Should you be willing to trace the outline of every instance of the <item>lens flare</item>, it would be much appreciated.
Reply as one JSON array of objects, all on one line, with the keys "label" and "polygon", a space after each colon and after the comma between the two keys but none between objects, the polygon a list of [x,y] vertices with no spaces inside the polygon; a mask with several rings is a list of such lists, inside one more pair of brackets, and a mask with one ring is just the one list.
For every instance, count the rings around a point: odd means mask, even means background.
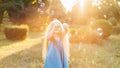
[{"label": "lens flare", "polygon": [[73,6],[75,5],[76,1],[77,0],[61,0],[61,2],[67,11],[71,11]]},{"label": "lens flare", "polygon": [[83,9],[85,5],[86,0],[79,0],[80,4],[80,8]]}]

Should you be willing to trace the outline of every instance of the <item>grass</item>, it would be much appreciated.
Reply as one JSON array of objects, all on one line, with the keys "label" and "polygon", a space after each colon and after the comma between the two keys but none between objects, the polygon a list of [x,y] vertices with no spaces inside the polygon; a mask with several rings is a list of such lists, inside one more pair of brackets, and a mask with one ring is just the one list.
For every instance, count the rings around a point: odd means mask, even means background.
[{"label": "grass", "polygon": [[[71,54],[69,64],[70,68],[120,68],[120,35],[112,35],[108,40],[104,40],[102,44],[87,44],[83,43],[77,44],[72,43],[71,46]],[[42,35],[38,33],[30,33],[29,37],[26,40],[22,41],[9,41],[5,39],[4,34],[0,33],[0,68],[43,68],[43,63],[41,53],[43,42]]]},{"label": "grass", "polygon": [[70,68],[82,68],[80,67],[85,68],[120,68],[120,41],[119,43],[120,39],[119,41],[115,41],[111,40],[112,41],[108,40],[110,41],[104,41],[104,43],[100,45],[92,44],[78,44],[80,45],[76,44],[72,45],[71,50],[71,55]]},{"label": "grass", "polygon": [[12,67],[19,68],[34,68],[38,67],[38,68],[44,65],[41,65],[42,62],[39,60],[43,60],[41,58],[41,49],[42,43],[41,45],[42,41],[41,42],[42,38],[42,37],[40,33],[36,33],[36,34],[34,33],[30,33],[29,37],[25,40],[21,41],[11,41],[6,39],[3,33],[0,33],[0,40],[1,38],[0,43],[0,68],[14,68]]}]

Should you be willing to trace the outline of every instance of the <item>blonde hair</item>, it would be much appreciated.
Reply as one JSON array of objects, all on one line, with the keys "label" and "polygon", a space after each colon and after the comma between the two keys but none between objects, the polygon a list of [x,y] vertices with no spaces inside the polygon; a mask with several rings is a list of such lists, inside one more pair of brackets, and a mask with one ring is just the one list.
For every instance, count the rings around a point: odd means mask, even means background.
[{"label": "blonde hair", "polygon": [[63,43],[67,57],[68,61],[69,60],[70,54],[70,50],[69,37],[69,30],[68,32],[69,28],[69,25],[67,23],[63,23],[63,28],[65,29],[65,33],[63,41]]}]

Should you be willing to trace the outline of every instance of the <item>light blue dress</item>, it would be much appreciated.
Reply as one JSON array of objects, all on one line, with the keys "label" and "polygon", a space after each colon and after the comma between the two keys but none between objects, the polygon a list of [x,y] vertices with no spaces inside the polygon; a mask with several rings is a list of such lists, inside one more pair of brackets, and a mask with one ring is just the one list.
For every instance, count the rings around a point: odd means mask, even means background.
[{"label": "light blue dress", "polygon": [[58,44],[57,48],[56,45],[51,41],[49,41],[48,46],[48,51],[46,56],[45,65],[44,63],[44,68],[69,68],[68,65],[69,67],[66,55],[64,51],[62,42],[59,40],[61,39],[57,40],[56,40]]}]

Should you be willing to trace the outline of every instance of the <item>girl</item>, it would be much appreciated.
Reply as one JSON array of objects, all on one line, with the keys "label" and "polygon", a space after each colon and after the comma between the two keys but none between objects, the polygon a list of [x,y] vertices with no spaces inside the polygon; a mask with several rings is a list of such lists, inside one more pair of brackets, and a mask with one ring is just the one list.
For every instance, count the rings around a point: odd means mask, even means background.
[{"label": "girl", "polygon": [[64,35],[64,29],[60,21],[56,19],[52,21],[49,25],[46,32],[45,38],[45,42],[43,50],[44,65],[44,68],[68,68],[68,62],[67,57],[68,57],[66,53],[68,52],[65,52],[66,50],[67,49],[63,47],[66,45],[62,45],[66,43],[64,42],[63,42],[65,38],[64,39],[65,35],[64,37],[65,33]]}]

